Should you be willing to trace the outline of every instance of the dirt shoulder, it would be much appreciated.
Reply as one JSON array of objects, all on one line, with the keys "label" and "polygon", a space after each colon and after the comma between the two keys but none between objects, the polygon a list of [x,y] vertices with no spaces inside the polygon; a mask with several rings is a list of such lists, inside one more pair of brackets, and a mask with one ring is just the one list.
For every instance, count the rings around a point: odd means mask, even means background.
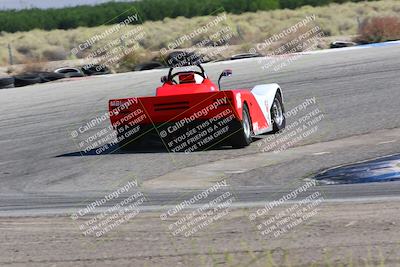
[{"label": "dirt shoulder", "polygon": [[[115,266],[276,266],[284,265],[307,266],[314,264],[321,266],[335,266],[339,263],[356,266],[397,266],[400,261],[400,225],[399,218],[400,204],[391,202],[378,203],[323,203],[318,206],[318,213],[277,237],[271,235],[263,236],[257,228],[258,218],[251,222],[248,216],[256,209],[233,209],[225,216],[197,232],[190,237],[179,235],[174,236],[168,228],[172,220],[161,221],[158,212],[144,212],[99,238],[84,236],[79,229],[79,222],[67,217],[34,217],[0,218],[1,239],[0,248],[0,265],[5,266],[102,266],[110,265]],[[272,210],[266,218],[270,218],[288,207],[283,206]]]}]

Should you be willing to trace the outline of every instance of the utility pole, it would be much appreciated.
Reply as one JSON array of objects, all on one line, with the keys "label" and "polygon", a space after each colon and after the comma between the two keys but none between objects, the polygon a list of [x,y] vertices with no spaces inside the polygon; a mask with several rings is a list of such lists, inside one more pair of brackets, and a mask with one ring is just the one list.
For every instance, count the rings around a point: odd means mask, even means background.
[{"label": "utility pole", "polygon": [[13,57],[11,44],[9,42],[8,46],[9,58],[9,64],[12,65],[13,65]]}]

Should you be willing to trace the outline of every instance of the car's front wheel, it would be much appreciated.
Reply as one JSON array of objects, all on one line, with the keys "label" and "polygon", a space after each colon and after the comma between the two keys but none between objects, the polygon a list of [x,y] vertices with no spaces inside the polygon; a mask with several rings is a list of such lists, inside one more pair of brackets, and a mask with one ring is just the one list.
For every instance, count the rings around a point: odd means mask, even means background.
[{"label": "car's front wheel", "polygon": [[273,128],[272,133],[275,133],[280,131],[284,129],[286,124],[286,119],[284,113],[284,108],[282,98],[281,96],[278,92],[275,97],[270,111],[273,125]]}]

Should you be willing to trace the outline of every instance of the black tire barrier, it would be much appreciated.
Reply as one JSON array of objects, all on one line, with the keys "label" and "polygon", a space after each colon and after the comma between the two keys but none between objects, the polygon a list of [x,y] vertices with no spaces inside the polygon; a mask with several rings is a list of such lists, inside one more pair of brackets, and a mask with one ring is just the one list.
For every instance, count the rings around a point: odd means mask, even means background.
[{"label": "black tire barrier", "polygon": [[83,72],[79,69],[77,68],[73,68],[63,67],[65,68],[60,68],[55,70],[54,73],[57,73],[62,74],[67,78],[79,77],[83,77],[85,76]]},{"label": "black tire barrier", "polygon": [[135,65],[134,71],[141,71],[155,69],[165,68],[166,66],[165,67],[162,63],[154,61],[155,62],[148,62],[140,64],[136,66]]},{"label": "black tire barrier", "polygon": [[89,76],[94,75],[101,75],[110,74],[111,72],[109,68],[105,66],[99,65],[95,65],[88,67],[89,66],[84,66],[81,68],[83,73]]},{"label": "black tire barrier", "polygon": [[335,41],[330,44],[330,48],[342,48],[355,46],[358,44],[353,42],[347,41]]},{"label": "black tire barrier", "polygon": [[249,58],[261,57],[262,55],[258,53],[242,53],[244,54],[239,54],[231,56],[230,60],[235,60]]},{"label": "black tire barrier", "polygon": [[21,74],[23,75],[18,75],[14,76],[14,86],[17,87],[21,87],[35,84],[41,82],[41,79],[38,74]]},{"label": "black tire barrier", "polygon": [[15,87],[14,86],[14,78],[12,77],[8,77],[4,78],[0,78],[0,89],[7,88]]},{"label": "black tire barrier", "polygon": [[38,72],[37,74],[40,78],[40,82],[42,83],[49,82],[57,80],[64,78],[65,78],[65,75],[63,74],[51,72]]}]

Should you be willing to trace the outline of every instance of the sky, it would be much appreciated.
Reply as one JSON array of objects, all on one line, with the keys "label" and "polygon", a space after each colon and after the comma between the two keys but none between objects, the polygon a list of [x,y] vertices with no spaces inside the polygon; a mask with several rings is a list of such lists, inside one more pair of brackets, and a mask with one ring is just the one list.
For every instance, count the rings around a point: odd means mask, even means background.
[{"label": "sky", "polygon": [[[0,0],[0,9],[19,9],[35,7],[42,8],[58,8],[68,6],[73,6],[87,4],[97,4],[111,1],[109,0]],[[133,0],[123,0],[126,1],[135,1]]]}]

